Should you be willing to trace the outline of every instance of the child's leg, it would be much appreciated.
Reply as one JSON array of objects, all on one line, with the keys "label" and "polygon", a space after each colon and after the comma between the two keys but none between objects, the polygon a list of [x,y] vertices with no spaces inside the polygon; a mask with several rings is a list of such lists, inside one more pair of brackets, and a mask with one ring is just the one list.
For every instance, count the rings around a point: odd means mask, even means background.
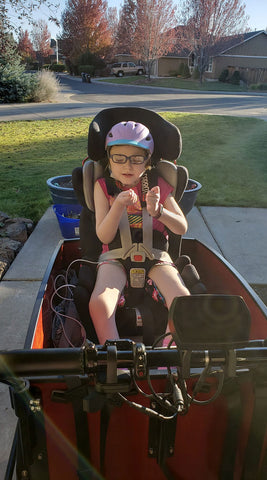
[{"label": "child's leg", "polygon": [[[160,292],[164,297],[168,310],[169,310],[173,300],[175,297],[182,296],[190,295],[189,290],[185,286],[182,279],[177,270],[173,266],[169,265],[157,265],[152,267],[148,275],[156,284]],[[163,342],[163,346],[167,346],[170,339],[167,337]],[[170,332],[168,324],[167,326],[166,333]]]},{"label": "child's leg", "polygon": [[179,296],[183,296],[190,295],[189,290],[185,286],[181,277],[175,267],[168,265],[156,265],[152,267],[148,274],[148,275],[155,283],[163,296],[164,296],[167,307],[169,309],[171,305],[174,298]]},{"label": "child's leg", "polygon": [[89,309],[100,344],[104,344],[107,339],[115,339],[119,338],[115,320],[116,308],[122,291],[126,283],[127,278],[123,268],[120,264],[117,265],[113,263],[104,263],[99,266],[96,283],[89,304]]}]

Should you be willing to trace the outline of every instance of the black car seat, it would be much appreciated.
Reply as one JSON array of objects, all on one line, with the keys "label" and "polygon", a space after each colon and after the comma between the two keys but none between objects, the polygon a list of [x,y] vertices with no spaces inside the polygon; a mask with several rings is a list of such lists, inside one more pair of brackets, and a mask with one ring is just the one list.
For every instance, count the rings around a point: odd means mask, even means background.
[{"label": "black car seat", "polygon": [[[178,204],[187,185],[188,177],[187,169],[182,166],[176,166],[173,162],[179,157],[182,146],[181,136],[178,128],[152,111],[140,108],[122,107],[103,110],[91,122],[88,135],[88,157],[83,166],[75,169],[72,173],[72,183],[79,202],[82,206],[80,221],[80,240],[82,257],[89,262],[97,262],[102,246],[96,235],[95,225],[93,193],[95,180],[103,175],[106,165],[105,138],[112,126],[120,121],[129,120],[141,122],[148,127],[154,140],[154,151],[150,161],[155,171],[174,187],[173,193]],[[167,321],[167,310],[162,303],[155,302],[149,293],[139,288],[129,288],[125,306],[118,308],[116,315],[117,327],[121,338],[141,336],[145,344],[152,344],[155,338],[165,332]],[[84,263],[80,266],[78,285],[74,293],[74,299],[81,321],[85,327],[88,338],[97,343],[98,341],[93,324],[90,318],[88,306],[91,293],[94,287],[96,275],[96,264]],[[169,253],[191,293],[203,293],[203,286],[197,273],[189,258],[184,256],[180,257],[181,245],[181,237],[169,231]]]}]

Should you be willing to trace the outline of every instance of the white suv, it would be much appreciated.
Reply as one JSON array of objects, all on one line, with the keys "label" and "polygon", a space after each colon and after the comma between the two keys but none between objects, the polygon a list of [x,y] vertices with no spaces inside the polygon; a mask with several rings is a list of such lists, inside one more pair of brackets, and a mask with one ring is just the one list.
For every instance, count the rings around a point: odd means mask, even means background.
[{"label": "white suv", "polygon": [[132,62],[120,62],[112,65],[111,70],[112,74],[118,76],[116,77],[121,77],[128,74],[132,74],[141,75],[145,74],[145,70],[143,66],[141,65],[137,65]]}]

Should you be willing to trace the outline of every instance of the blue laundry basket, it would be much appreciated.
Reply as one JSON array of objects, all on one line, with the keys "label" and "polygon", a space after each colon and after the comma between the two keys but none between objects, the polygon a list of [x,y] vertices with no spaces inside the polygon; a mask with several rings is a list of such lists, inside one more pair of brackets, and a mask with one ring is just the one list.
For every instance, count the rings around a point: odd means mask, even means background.
[{"label": "blue laundry basket", "polygon": [[70,238],[76,238],[80,236],[79,231],[80,217],[80,213],[82,208],[81,205],[75,204],[56,204],[52,206],[57,217],[63,238],[69,239]]}]

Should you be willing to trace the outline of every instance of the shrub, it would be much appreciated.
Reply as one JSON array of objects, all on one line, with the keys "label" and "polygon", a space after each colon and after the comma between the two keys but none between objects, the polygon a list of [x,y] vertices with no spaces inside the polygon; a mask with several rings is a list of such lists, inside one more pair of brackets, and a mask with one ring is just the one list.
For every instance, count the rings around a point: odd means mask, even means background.
[{"label": "shrub", "polygon": [[177,77],[179,75],[179,71],[177,70],[171,70],[168,72],[168,76],[173,77]]},{"label": "shrub", "polygon": [[227,82],[228,77],[229,73],[228,69],[224,69],[221,73],[219,77],[219,81],[225,83]]},{"label": "shrub", "polygon": [[178,70],[178,75],[181,75],[182,78],[184,75],[185,63],[180,63]]},{"label": "shrub", "polygon": [[50,70],[54,72],[61,72],[65,71],[66,68],[65,65],[61,64],[57,64],[55,63],[50,66]]},{"label": "shrub", "polygon": [[178,73],[178,75],[182,77],[183,78],[190,78],[191,75],[190,72],[189,68],[187,64],[182,62],[179,66]]},{"label": "shrub", "polygon": [[15,63],[14,65],[6,64],[0,66],[0,93],[1,103],[13,103],[17,102],[19,103],[23,102],[30,101],[37,84],[37,80],[36,75],[25,73],[23,66]]},{"label": "shrub", "polygon": [[267,83],[261,83],[257,84],[251,84],[249,88],[252,90],[256,90],[265,91],[267,90]]},{"label": "shrub", "polygon": [[[93,65],[95,68],[100,69],[105,68],[105,62],[100,57],[92,53],[88,50],[82,54],[78,57],[78,65]],[[91,73],[89,72],[84,72],[87,73]]]},{"label": "shrub", "polygon": [[236,70],[233,74],[229,80],[229,84],[230,83],[234,85],[240,85],[240,72]]},{"label": "shrub", "polygon": [[195,67],[192,74],[192,78],[195,80],[201,79],[200,78],[200,73],[198,68],[196,67]]},{"label": "shrub", "polygon": [[79,74],[79,70],[78,65],[69,59],[66,59],[66,65],[67,69],[71,75],[75,75],[78,76]]},{"label": "shrub", "polygon": [[186,78],[190,78],[191,76],[190,70],[188,65],[186,64],[185,63],[184,73],[183,77]]},{"label": "shrub", "polygon": [[79,73],[79,74],[84,73],[85,73],[89,74],[93,76],[95,71],[95,67],[92,65],[79,65],[78,69]]},{"label": "shrub", "polygon": [[30,70],[34,70],[38,71],[39,69],[39,63],[37,62],[30,62],[32,63],[28,63],[26,66],[27,69]]},{"label": "shrub", "polygon": [[42,71],[37,74],[37,81],[38,83],[33,94],[32,100],[36,102],[49,101],[54,100],[59,91],[59,83],[56,77],[53,72],[47,71]]}]

